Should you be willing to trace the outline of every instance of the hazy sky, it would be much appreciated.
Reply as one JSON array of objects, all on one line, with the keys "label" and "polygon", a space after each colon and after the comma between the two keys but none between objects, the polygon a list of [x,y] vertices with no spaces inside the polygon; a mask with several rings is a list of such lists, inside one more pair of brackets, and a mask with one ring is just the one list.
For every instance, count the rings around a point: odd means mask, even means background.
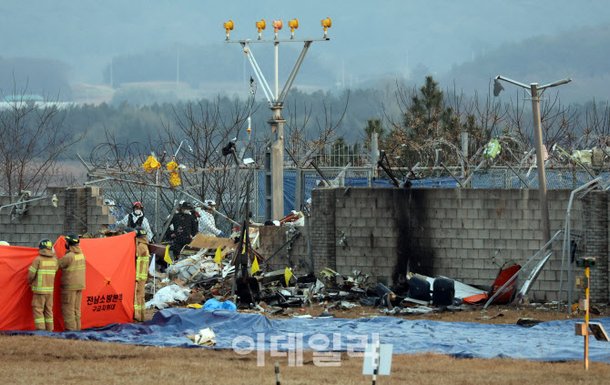
[{"label": "hazy sky", "polygon": [[[418,66],[427,67],[431,73],[442,72],[508,42],[517,42],[534,36],[549,35],[576,28],[610,22],[609,0],[440,0],[332,1],[310,0],[297,1],[245,0],[226,2],[201,0],[2,0],[0,4],[2,47],[0,55],[6,57],[24,56],[56,58],[70,64],[73,81],[100,82],[102,69],[112,56],[149,51],[178,45],[217,44],[220,49],[233,49],[223,44],[224,34],[222,23],[230,18],[235,22],[234,38],[256,38],[255,21],[265,17],[270,26],[272,18],[299,18],[300,26],[296,37],[321,37],[320,20],[329,15],[333,20],[329,42],[314,44],[310,54],[330,66],[341,68],[350,79],[363,80],[374,74],[407,74]],[[281,34],[287,38],[289,33],[286,26]],[[269,26],[264,35],[271,36],[273,32]]]}]

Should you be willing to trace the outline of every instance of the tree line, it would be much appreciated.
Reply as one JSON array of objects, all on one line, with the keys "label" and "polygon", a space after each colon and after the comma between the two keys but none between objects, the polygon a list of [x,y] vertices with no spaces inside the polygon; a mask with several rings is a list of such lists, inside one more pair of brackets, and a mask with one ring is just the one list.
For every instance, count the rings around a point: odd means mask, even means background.
[{"label": "tree line", "polygon": [[[266,103],[252,95],[246,99],[219,97],[209,100],[136,106],[127,103],[78,106],[64,110],[53,107],[16,106],[0,111],[0,134],[5,139],[0,145],[0,183],[4,194],[14,196],[24,189],[40,191],[62,172],[57,165],[63,160],[76,159],[77,153],[92,168],[115,171],[123,179],[155,184],[166,183],[166,178],[157,183],[154,175],[140,172],[142,163],[152,152],[168,163],[180,147],[178,163],[184,165],[183,180],[192,193],[202,198],[212,195],[233,202],[238,213],[240,199],[227,197],[228,192],[235,183],[237,170],[231,157],[222,156],[222,149],[230,142],[236,142],[239,157],[253,157],[260,164],[271,136],[267,122],[270,116]],[[370,133],[377,132],[380,138],[379,146],[396,166],[404,167],[458,164],[463,161],[476,164],[482,148],[493,138],[500,139],[504,148],[500,156],[507,162],[519,162],[533,146],[531,105],[526,95],[518,93],[502,98],[485,95],[470,97],[451,89],[443,89],[433,77],[427,76],[420,87],[411,87],[397,82],[392,88],[347,91],[336,94],[325,92],[307,93],[296,90],[287,98],[283,112],[286,123],[286,166],[310,167],[313,160],[320,166],[364,165],[369,161]],[[595,147],[606,148],[610,131],[610,109],[607,103],[592,102],[582,105],[563,105],[557,93],[548,92],[541,105],[544,142],[549,150],[556,144],[568,151]],[[462,134],[468,133],[468,151],[464,154]],[[349,157],[323,157],[328,154],[349,154]],[[247,130],[248,117],[251,122],[251,132]]]}]

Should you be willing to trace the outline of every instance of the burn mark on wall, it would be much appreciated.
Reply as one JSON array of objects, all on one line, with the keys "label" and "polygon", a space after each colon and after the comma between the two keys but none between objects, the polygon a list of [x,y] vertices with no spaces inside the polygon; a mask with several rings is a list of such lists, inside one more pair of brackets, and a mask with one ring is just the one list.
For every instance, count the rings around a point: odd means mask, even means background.
[{"label": "burn mark on wall", "polygon": [[427,218],[426,212],[425,195],[422,191],[407,189],[396,189],[393,194],[396,217],[396,225],[398,230],[397,245],[397,259],[392,278],[395,284],[405,277],[407,272],[412,272],[432,276],[434,264],[434,256],[433,249],[430,244],[430,237],[428,233],[428,228],[425,218]]}]

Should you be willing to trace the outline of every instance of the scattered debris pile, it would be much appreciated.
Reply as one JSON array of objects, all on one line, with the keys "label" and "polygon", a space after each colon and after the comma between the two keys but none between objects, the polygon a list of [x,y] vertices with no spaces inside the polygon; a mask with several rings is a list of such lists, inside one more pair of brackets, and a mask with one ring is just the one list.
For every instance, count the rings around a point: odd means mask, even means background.
[{"label": "scattered debris pile", "polygon": [[[269,261],[276,253],[267,258],[259,254],[252,245],[258,243],[258,230],[244,223],[242,230],[231,238],[220,238],[198,234],[192,241],[182,249],[180,256],[162,273],[151,271],[147,292],[152,298],[146,306],[160,309],[170,306],[202,307],[206,301],[230,302],[234,306],[271,315],[294,314],[293,308],[303,309],[315,305],[323,307],[322,315],[330,315],[333,310],[345,311],[361,306],[378,309],[383,314],[421,314],[437,311],[458,311],[476,304],[511,303],[517,292],[516,279],[521,267],[517,265],[503,266],[489,289],[485,290],[470,286],[446,277],[430,277],[410,273],[392,288],[357,269],[350,275],[345,275],[326,267],[317,274],[298,275],[291,267],[265,272]],[[162,252],[163,248],[151,244],[151,251]],[[294,223],[301,218],[297,214],[293,214]]]}]

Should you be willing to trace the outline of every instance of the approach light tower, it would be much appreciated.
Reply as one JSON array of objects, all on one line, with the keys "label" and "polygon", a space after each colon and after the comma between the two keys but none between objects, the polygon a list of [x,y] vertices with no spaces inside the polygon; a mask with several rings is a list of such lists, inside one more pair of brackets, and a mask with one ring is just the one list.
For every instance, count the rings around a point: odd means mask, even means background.
[{"label": "approach light tower", "polygon": [[[263,39],[263,32],[266,27],[266,21],[263,19],[255,23],[258,35],[256,40],[249,39],[232,41],[229,36],[234,27],[234,23],[231,19],[223,24],[226,34],[226,43],[240,43],[268,102],[273,115],[268,122],[274,135],[274,140],[271,147],[271,157],[265,161],[266,174],[265,183],[265,193],[266,199],[265,220],[281,219],[284,215],[283,171],[284,139],[284,127],[285,121],[282,116],[283,103],[293,83],[310,46],[315,41],[328,41],[327,31],[332,25],[332,20],[328,17],[320,21],[324,32],[322,39],[307,39],[301,40],[293,38],[295,31],[299,26],[298,19],[291,19],[288,23],[291,32],[289,39],[279,39],[279,32],[283,26],[282,20],[274,20],[272,24],[274,31],[274,37],[271,41]],[[279,89],[279,43],[293,43],[301,41],[304,45],[300,54],[296,61],[292,70],[281,91]],[[272,43],[274,47],[274,90],[271,89],[254,56],[250,46],[255,43]]]}]

